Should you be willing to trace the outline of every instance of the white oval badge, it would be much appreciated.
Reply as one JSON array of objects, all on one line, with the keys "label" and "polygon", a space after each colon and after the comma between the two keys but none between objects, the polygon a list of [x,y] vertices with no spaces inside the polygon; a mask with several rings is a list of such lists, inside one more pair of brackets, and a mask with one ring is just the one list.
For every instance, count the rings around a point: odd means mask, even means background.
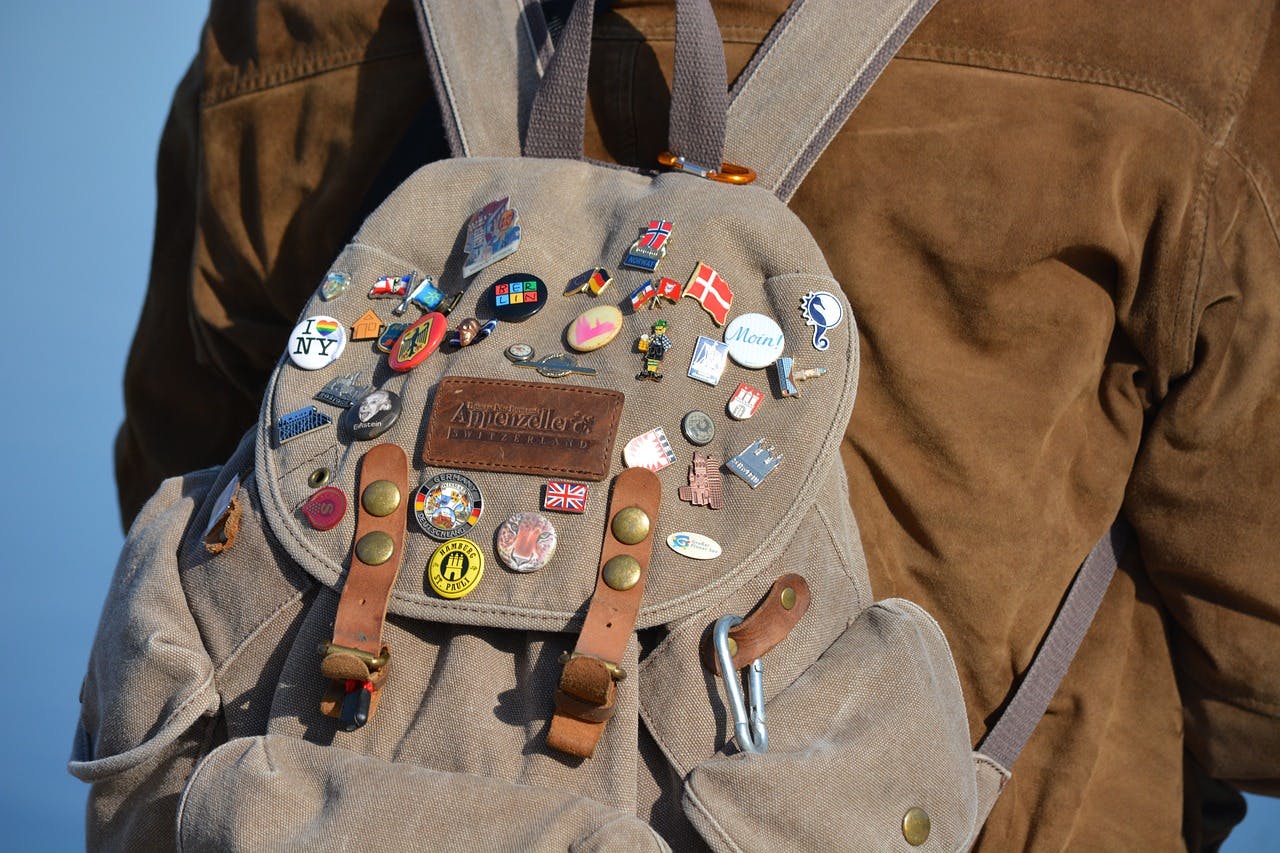
[{"label": "white oval badge", "polygon": [[704,535],[692,532],[677,532],[669,535],[666,540],[669,547],[677,553],[689,558],[703,560],[713,559],[721,555],[722,549],[719,543]]},{"label": "white oval badge", "polygon": [[304,319],[293,329],[289,341],[289,356],[293,363],[302,369],[313,370],[325,367],[337,359],[342,353],[347,341],[346,330],[339,321],[331,317],[320,315]]},{"label": "white oval badge", "polygon": [[770,317],[755,312],[737,316],[725,329],[724,341],[728,346],[729,356],[741,366],[754,369],[768,367],[783,353],[785,342],[781,327]]}]

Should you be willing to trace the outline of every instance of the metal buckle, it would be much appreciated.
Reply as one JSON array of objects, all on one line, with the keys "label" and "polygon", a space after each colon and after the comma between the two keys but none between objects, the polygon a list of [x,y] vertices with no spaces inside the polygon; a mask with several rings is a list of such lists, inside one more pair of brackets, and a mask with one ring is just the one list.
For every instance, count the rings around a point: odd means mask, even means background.
[{"label": "metal buckle", "polygon": [[729,630],[743,622],[742,618],[729,613],[717,620],[713,627],[712,640],[728,696],[737,742],[741,751],[761,754],[767,751],[768,738],[765,719],[762,660],[756,659],[746,668],[750,707],[744,702],[743,689],[736,675],[729,644]]},{"label": "metal buckle", "polygon": [[618,665],[597,656],[583,653],[565,651],[559,657],[558,662],[563,665],[575,659],[582,657],[587,657],[595,660],[601,663],[608,671],[613,681],[618,682],[624,681],[627,677],[627,673],[625,669]]},{"label": "metal buckle", "polygon": [[348,654],[357,658],[367,665],[371,672],[376,672],[385,667],[389,660],[389,648],[384,646],[381,654],[376,656],[364,651],[330,642],[321,642],[318,647],[319,652],[323,657],[332,654]]}]

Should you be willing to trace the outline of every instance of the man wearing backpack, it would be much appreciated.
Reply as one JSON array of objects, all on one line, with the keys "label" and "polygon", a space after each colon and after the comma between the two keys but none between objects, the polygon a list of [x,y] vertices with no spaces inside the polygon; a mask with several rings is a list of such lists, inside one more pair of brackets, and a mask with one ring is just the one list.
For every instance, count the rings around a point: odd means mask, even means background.
[{"label": "man wearing backpack", "polygon": [[[1280,40],[1272,4],[1190,4],[1186,10],[1089,5],[1064,16],[1053,4],[941,2],[926,18],[796,189],[790,205],[808,227],[848,298],[861,338],[860,394],[841,450],[876,599],[902,595],[939,620],[955,658],[974,743],[983,739],[1034,656],[1081,559],[1121,510],[1137,534],[1066,677],[985,825],[984,846],[1124,849],[1213,845],[1239,816],[1238,787],[1274,794],[1280,745],[1275,537],[1279,509],[1270,475],[1280,460],[1280,338],[1274,132],[1280,105]],[[263,2],[251,15],[214,3],[196,63],[179,89],[160,152],[160,205],[152,279],[127,378],[128,415],[117,445],[123,512],[131,519],[161,477],[224,461],[256,417],[263,385],[302,306],[359,223],[416,165],[448,156],[447,122],[433,94],[411,5],[379,2],[301,10]],[[620,2],[595,22],[585,152],[596,159],[649,167],[666,146],[667,84],[674,58],[671,3]],[[715,3],[731,82],[747,65],[786,3]],[[185,748],[195,757],[225,736],[213,730]],[[566,10],[547,3],[552,32]]]}]

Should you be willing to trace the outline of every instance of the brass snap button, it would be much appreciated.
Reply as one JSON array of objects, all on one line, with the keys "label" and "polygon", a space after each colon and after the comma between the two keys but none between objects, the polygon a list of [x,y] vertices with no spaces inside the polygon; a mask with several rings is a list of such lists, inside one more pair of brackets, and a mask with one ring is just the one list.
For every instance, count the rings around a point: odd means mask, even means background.
[{"label": "brass snap button", "polygon": [[648,516],[641,508],[633,506],[622,509],[615,515],[611,524],[611,530],[614,537],[619,541],[628,545],[634,545],[640,543],[648,536],[650,528],[650,520]]},{"label": "brass snap button", "polygon": [[790,611],[796,606],[796,593],[794,588],[790,587],[785,587],[780,594],[780,603],[784,609]]},{"label": "brass snap button", "polygon": [[611,588],[618,591],[625,591],[634,587],[640,579],[641,569],[639,562],[633,557],[626,555],[618,555],[606,562],[602,569],[602,576],[606,584]]},{"label": "brass snap button", "polygon": [[396,484],[388,480],[377,480],[366,487],[362,495],[362,505],[369,514],[378,517],[385,517],[395,511],[400,504],[401,494]]},{"label": "brass snap button", "polygon": [[379,566],[390,560],[394,553],[395,547],[394,540],[389,534],[379,531],[374,531],[363,536],[356,544],[355,551],[359,560],[368,566]]},{"label": "brass snap button", "polygon": [[912,807],[905,814],[902,821],[902,831],[905,839],[911,846],[918,846],[924,843],[930,834],[931,824],[930,819],[926,811],[919,807]]}]

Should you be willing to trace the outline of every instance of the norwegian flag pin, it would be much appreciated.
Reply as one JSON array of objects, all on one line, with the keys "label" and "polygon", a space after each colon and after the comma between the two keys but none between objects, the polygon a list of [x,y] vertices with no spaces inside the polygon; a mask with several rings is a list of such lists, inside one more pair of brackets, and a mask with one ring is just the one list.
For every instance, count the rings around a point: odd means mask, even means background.
[{"label": "norwegian flag pin", "polygon": [[585,512],[588,493],[588,488],[586,484],[573,483],[565,481],[551,480],[546,485],[543,507],[546,510],[580,514]]},{"label": "norwegian flag pin", "polygon": [[651,220],[640,237],[630,247],[623,261],[624,266],[648,272],[654,271],[667,252],[667,244],[673,228],[673,222],[661,220]]}]

